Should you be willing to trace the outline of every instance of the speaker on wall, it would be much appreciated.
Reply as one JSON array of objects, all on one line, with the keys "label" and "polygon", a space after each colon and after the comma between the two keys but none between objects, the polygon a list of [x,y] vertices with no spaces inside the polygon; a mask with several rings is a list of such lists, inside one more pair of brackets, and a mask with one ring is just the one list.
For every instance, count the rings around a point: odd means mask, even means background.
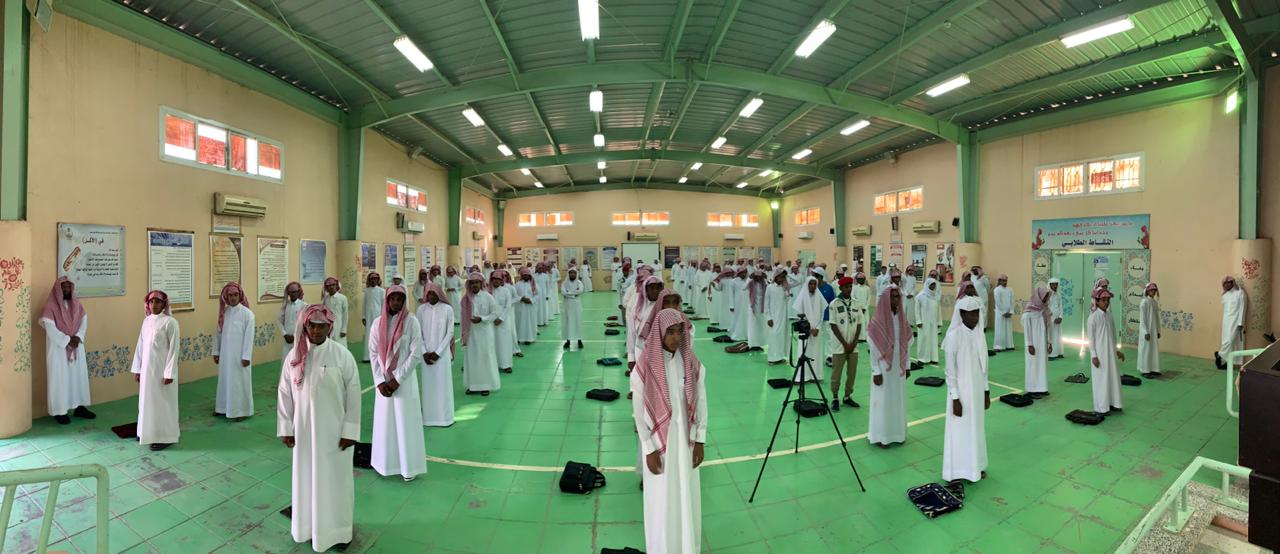
[{"label": "speaker on wall", "polygon": [[829,234],[834,235],[835,235],[835,229],[833,228],[829,228]]},{"label": "speaker on wall", "polygon": [[953,227],[959,227],[960,221],[959,217],[953,217],[952,223]]},{"label": "speaker on wall", "polygon": [[894,232],[898,230],[898,217],[894,215],[891,219],[891,228]]},{"label": "speaker on wall", "polygon": [[783,237],[783,233],[778,233],[777,236],[777,238],[782,239]]}]

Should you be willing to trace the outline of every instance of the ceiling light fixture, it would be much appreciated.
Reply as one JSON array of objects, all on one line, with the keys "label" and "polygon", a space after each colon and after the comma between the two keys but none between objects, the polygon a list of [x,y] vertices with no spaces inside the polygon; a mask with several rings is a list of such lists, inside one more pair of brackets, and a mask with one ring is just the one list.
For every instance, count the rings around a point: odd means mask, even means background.
[{"label": "ceiling light fixture", "polygon": [[1071,48],[1109,36],[1125,32],[1134,28],[1134,24],[1128,15],[1119,18],[1101,23],[1077,32],[1062,36],[1060,40],[1064,47]]},{"label": "ceiling light fixture", "polygon": [[741,182],[739,182],[736,186],[736,188],[740,189],[744,188],[748,186],[748,183],[745,181]]},{"label": "ceiling light fixture", "polygon": [[520,171],[523,175],[527,176],[531,176],[531,172],[529,169],[525,168],[521,168]]},{"label": "ceiling light fixture", "polygon": [[703,162],[697,162],[692,165],[690,169],[693,171],[697,171],[698,170],[703,166]]},{"label": "ceiling light fixture", "polygon": [[681,184],[687,183],[688,179],[686,176],[683,176],[679,178],[678,182]]},{"label": "ceiling light fixture", "polygon": [[512,156],[513,154],[512,150],[508,146],[504,144],[499,144],[497,148],[504,156]]},{"label": "ceiling light fixture", "polygon": [[604,170],[606,167],[606,162],[602,161],[598,161],[596,165],[598,170]]},{"label": "ceiling light fixture", "polygon": [[766,169],[761,171],[758,175],[761,177],[767,177],[771,175],[773,171],[772,169]]},{"label": "ceiling light fixture", "polygon": [[861,120],[846,127],[840,131],[840,134],[846,136],[850,135],[870,125],[870,122],[867,120]]},{"label": "ceiling light fixture", "polygon": [[755,97],[750,100],[742,109],[740,112],[740,117],[749,118],[754,114],[763,103],[763,99],[759,97]]},{"label": "ceiling light fixture", "polygon": [[1239,104],[1239,95],[1238,91],[1232,91],[1227,97],[1225,101],[1225,113],[1229,114],[1236,110]]},{"label": "ceiling light fixture", "polygon": [[792,155],[791,158],[794,160],[799,160],[807,157],[812,154],[812,150],[807,148],[806,148]]},{"label": "ceiling light fixture", "polygon": [[537,188],[544,188],[544,185],[540,182],[535,180],[534,185]]},{"label": "ceiling light fixture", "polygon": [[408,36],[399,36],[393,43],[394,47],[421,72],[425,72],[432,69],[434,66],[430,60],[412,41]]},{"label": "ceiling light fixture", "polygon": [[602,175],[598,178],[599,183],[603,184],[607,182],[607,177]]},{"label": "ceiling light fixture", "polygon": [[591,112],[599,113],[603,111],[603,92],[599,90],[592,90],[589,94],[589,108]]},{"label": "ceiling light fixture", "polygon": [[805,58],[809,57],[816,49],[836,31],[836,26],[829,20],[824,19],[817,25],[797,48],[795,54],[800,57]]},{"label": "ceiling light fixture", "polygon": [[599,9],[597,0],[578,0],[578,8],[582,40],[591,40],[598,39],[600,35],[599,30]]},{"label": "ceiling light fixture", "polygon": [[711,145],[712,149],[717,149],[723,146],[727,142],[727,138],[723,136],[719,136]]},{"label": "ceiling light fixture", "polygon": [[465,118],[469,120],[473,126],[477,127],[484,126],[485,122],[473,108],[468,107],[461,111]]},{"label": "ceiling light fixture", "polygon": [[770,207],[775,210],[779,209],[780,203],[776,200],[774,200],[770,202]]},{"label": "ceiling light fixture", "polygon": [[961,74],[928,90],[926,94],[931,97],[936,97],[966,85],[970,83],[970,77],[966,74]]},{"label": "ceiling light fixture", "polygon": [[605,146],[605,136],[601,133],[596,133],[593,138],[593,142],[595,147],[600,148]]}]

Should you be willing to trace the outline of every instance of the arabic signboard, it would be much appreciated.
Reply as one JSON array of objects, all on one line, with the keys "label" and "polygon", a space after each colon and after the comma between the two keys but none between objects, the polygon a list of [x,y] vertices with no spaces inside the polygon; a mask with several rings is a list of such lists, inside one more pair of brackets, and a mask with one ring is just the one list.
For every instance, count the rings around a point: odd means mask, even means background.
[{"label": "arabic signboard", "polygon": [[1083,249],[1118,249],[1122,250],[1139,249],[1149,249],[1150,225],[1150,216],[1146,214],[1084,218],[1041,220],[1033,220],[1031,227],[1033,239],[1031,245],[1033,250]]}]

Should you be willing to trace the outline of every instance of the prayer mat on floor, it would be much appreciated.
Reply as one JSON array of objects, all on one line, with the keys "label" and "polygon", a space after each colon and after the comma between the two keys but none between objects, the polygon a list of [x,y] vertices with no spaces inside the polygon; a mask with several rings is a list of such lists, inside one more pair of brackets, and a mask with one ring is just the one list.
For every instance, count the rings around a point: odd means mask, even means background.
[{"label": "prayer mat on floor", "polygon": [[137,422],[129,423],[112,427],[111,430],[116,436],[122,439],[133,439],[137,438]]},{"label": "prayer mat on floor", "polygon": [[907,490],[907,495],[922,514],[931,519],[961,509],[963,505],[963,501],[957,498],[948,488],[936,483],[930,483]]}]

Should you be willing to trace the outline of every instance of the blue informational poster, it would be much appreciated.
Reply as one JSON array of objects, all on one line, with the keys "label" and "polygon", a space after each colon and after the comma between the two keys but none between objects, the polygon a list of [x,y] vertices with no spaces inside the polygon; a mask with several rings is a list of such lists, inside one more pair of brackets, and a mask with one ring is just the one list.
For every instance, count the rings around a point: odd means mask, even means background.
[{"label": "blue informational poster", "polygon": [[300,283],[305,284],[316,284],[323,283],[326,277],[327,243],[322,240],[301,239],[299,257],[300,263]]},{"label": "blue informational poster", "polygon": [[384,247],[384,285],[390,286],[392,278],[398,276],[403,280],[404,276],[398,274],[399,268],[399,247],[394,244],[386,244]]}]

